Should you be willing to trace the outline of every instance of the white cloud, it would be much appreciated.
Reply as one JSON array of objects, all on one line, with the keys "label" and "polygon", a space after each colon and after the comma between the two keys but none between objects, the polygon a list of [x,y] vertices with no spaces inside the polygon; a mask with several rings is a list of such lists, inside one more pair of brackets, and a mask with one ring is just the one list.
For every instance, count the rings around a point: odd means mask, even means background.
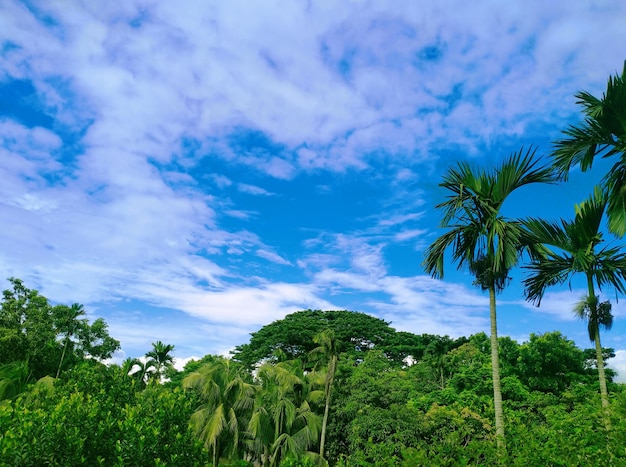
[{"label": "white cloud", "polygon": [[617,372],[617,376],[615,377],[615,381],[621,383],[626,383],[626,350],[615,350],[615,357],[609,360],[607,366]]},{"label": "white cloud", "polygon": [[[226,290],[214,292],[208,292],[188,287],[182,290],[178,287],[169,290],[162,294],[163,298],[173,308],[184,310],[194,316],[222,323],[236,323],[247,326],[267,324],[283,317],[288,314],[303,309],[332,309],[337,308],[329,302],[318,297],[319,291],[313,286],[304,284],[273,283],[254,287],[232,287]],[[148,297],[154,291],[148,291]]]},{"label": "white cloud", "polygon": [[586,292],[583,290],[566,290],[562,291],[546,292],[539,307],[537,307],[528,302],[522,302],[521,305],[538,313],[543,313],[551,315],[559,320],[568,321],[574,321],[576,318],[572,311],[575,305]]},{"label": "white cloud", "polygon": [[[538,313],[544,313],[552,316],[559,320],[566,321],[574,321],[578,319],[573,312],[575,305],[588,293],[583,289],[568,290],[550,292],[546,292],[539,307],[537,307],[528,302],[521,302],[520,304],[528,309]],[[611,310],[614,318],[622,318],[626,316],[626,305],[621,301],[616,301],[615,297],[602,293],[598,295],[600,301],[610,300],[611,304]]]},{"label": "white cloud", "polygon": [[[605,76],[616,68],[610,47],[598,46],[626,37],[622,27],[623,6],[587,14],[586,7],[557,4],[547,8],[518,3],[496,6],[486,3],[448,2],[444,5],[400,3],[391,7],[380,4],[294,6],[281,8],[279,16],[290,20],[278,21],[273,6],[233,2],[221,5],[180,7],[161,4],[140,7],[134,3],[114,13],[103,9],[64,8],[55,3],[37,6],[59,21],[58,35],[35,20],[29,10],[13,3],[4,6],[4,15],[14,19],[2,35],[22,48],[3,59],[2,66],[15,76],[25,76],[27,59],[39,89],[53,103],[57,116],[76,115],[76,109],[44,81],[48,75],[63,73],[91,115],[98,116],[85,137],[86,143],[138,152],[160,160],[170,160],[182,135],[204,140],[206,134],[221,135],[235,127],[252,127],[292,149],[307,141],[311,149],[301,149],[299,161],[281,155],[247,155],[244,159],[274,177],[291,179],[298,167],[321,167],[341,171],[345,166],[364,167],[369,153],[385,146],[387,154],[423,158],[433,146],[447,141],[464,142],[468,149],[496,134],[519,134],[531,120],[557,117],[547,108],[571,109],[564,97],[572,95],[571,82],[584,84]],[[473,99],[447,111],[455,91]],[[141,17],[141,25],[132,28],[129,23]],[[307,151],[316,158],[301,159]],[[416,108],[425,112],[415,119]],[[555,68],[562,71],[555,80]]]}]

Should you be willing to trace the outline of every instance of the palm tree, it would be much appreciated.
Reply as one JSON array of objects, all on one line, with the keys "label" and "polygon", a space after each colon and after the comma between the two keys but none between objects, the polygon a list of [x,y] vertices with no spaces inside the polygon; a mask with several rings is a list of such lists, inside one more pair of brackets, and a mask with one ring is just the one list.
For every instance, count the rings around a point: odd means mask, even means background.
[{"label": "palm tree", "polygon": [[131,377],[134,381],[137,388],[145,388],[151,372],[154,367],[154,361],[150,360],[142,361],[141,359],[128,357],[122,362],[121,369],[122,374]]},{"label": "palm tree", "polygon": [[138,367],[141,369],[142,364],[139,359],[135,358],[128,357],[122,362],[121,369],[122,374],[128,376],[135,375],[139,370],[135,369]]},{"label": "palm tree", "polygon": [[538,219],[531,219],[526,222],[532,241],[544,247],[537,250],[532,262],[526,267],[531,273],[524,281],[527,299],[539,305],[547,287],[570,281],[575,274],[583,274],[586,280],[587,294],[576,306],[574,310],[578,316],[587,319],[590,339],[595,343],[602,404],[605,415],[605,422],[608,426],[607,410],[609,403],[599,331],[600,327],[610,328],[612,321],[609,302],[598,303],[596,287],[600,290],[606,286],[610,286],[620,293],[626,293],[624,282],[626,278],[626,254],[618,247],[597,248],[603,241],[601,224],[607,204],[606,198],[600,188],[596,187],[591,197],[576,207],[575,217],[573,221],[550,222]]},{"label": "palm tree", "polygon": [[475,278],[474,284],[489,292],[491,334],[490,338],[495,416],[498,450],[502,455],[505,451],[505,436],[500,379],[497,337],[496,294],[506,286],[510,269],[516,265],[523,250],[520,246],[522,242],[523,230],[520,221],[505,218],[501,213],[502,206],[510,194],[520,187],[534,183],[549,183],[554,181],[550,168],[537,167],[533,151],[529,150],[525,154],[521,151],[512,155],[493,171],[475,171],[467,162],[461,162],[449,169],[440,185],[451,192],[445,201],[436,206],[445,210],[441,227],[450,229],[432,243],[427,250],[423,264],[427,272],[436,278],[444,278],[444,255],[447,250],[452,249],[452,258],[459,268],[466,265]]},{"label": "palm tree", "polygon": [[174,356],[170,354],[176,346],[170,344],[166,345],[160,340],[152,344],[152,350],[146,353],[145,356],[152,365],[154,369],[152,376],[155,381],[160,382],[165,369],[173,367]]},{"label": "palm tree", "polygon": [[311,446],[315,445],[318,439],[321,422],[319,415],[313,412],[310,402],[321,400],[323,396],[322,392],[312,389],[311,373],[305,373],[301,360],[289,360],[274,364],[266,363],[258,369],[258,378],[260,385],[253,413],[250,419],[248,430],[251,440],[249,444],[262,465],[279,465],[282,460],[290,456],[297,458],[306,455],[318,460],[317,454],[307,451]]},{"label": "palm tree", "polygon": [[85,315],[85,311],[82,304],[74,303],[69,307],[62,305],[55,307],[54,312],[60,322],[58,329],[61,332],[65,334],[65,337],[63,349],[55,377],[58,379],[70,339],[76,332],[82,324],[79,320],[80,317]]},{"label": "palm tree", "polygon": [[324,388],[325,406],[321,432],[320,447],[319,455],[324,458],[325,440],[331,397],[332,387],[336,371],[339,352],[339,343],[332,329],[327,329],[314,337],[314,342],[319,346],[311,351],[313,355],[318,354],[328,361],[327,369]]},{"label": "palm tree", "polygon": [[237,457],[241,446],[240,436],[247,425],[249,414],[254,404],[255,386],[247,380],[246,376],[242,369],[228,359],[224,358],[218,358],[214,362],[208,363],[195,372],[187,376],[183,381],[183,388],[195,390],[202,400],[202,404],[191,418],[191,423],[196,434],[204,443],[205,447],[213,454],[213,467],[218,467],[220,457],[224,452],[231,458]]},{"label": "palm tree", "polygon": [[600,100],[585,91],[576,94],[577,104],[582,105],[585,121],[577,125],[570,125],[564,132],[566,138],[556,142],[553,155],[555,167],[559,170],[563,179],[567,179],[568,171],[579,164],[582,171],[589,171],[596,156],[604,158],[617,156],[617,161],[603,179],[603,185],[608,197],[607,213],[609,230],[621,238],[626,232],[626,60],[622,74],[609,77],[606,91]]}]

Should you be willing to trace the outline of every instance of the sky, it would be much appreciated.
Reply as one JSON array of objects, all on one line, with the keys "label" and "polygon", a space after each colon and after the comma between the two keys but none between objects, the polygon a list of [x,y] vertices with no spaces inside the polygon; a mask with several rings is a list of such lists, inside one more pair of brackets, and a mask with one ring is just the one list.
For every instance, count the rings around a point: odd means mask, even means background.
[{"label": "sky", "polygon": [[[114,359],[142,356],[157,339],[174,346],[179,363],[208,353],[226,354],[264,325],[302,309],[348,309],[381,317],[398,330],[458,337],[489,330],[488,296],[472,285],[471,275],[446,262],[444,280],[431,279],[421,265],[425,248],[443,232],[435,205],[445,196],[438,184],[447,169],[460,160],[488,170],[510,154],[533,147],[544,162],[566,126],[582,119],[573,94],[583,89],[601,97],[609,76],[621,72],[626,54],[626,1],[508,1],[406,0],[167,2],[152,0],[102,1],[7,1],[0,2],[0,181],[0,280],[15,276],[56,303],[83,303],[91,319],[102,317],[123,347]],[[539,308],[525,302],[521,285],[524,270],[515,269],[508,289],[498,297],[498,331],[522,342],[534,334],[558,330],[582,348],[591,348],[585,324],[575,319],[570,309],[585,291],[580,281],[548,290]],[[608,166],[598,163],[590,173],[573,172],[567,184],[525,187],[510,197],[503,209],[511,217],[537,216],[553,219],[573,217],[575,203],[585,200]],[[626,375],[626,304],[613,303],[614,329],[603,334],[603,345],[618,351],[610,366]],[[615,302],[611,289],[604,293]]]}]

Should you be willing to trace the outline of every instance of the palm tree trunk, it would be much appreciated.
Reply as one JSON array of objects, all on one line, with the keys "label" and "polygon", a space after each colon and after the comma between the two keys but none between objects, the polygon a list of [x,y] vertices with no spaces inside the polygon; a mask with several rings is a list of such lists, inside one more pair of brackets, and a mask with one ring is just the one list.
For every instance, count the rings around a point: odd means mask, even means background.
[{"label": "palm tree trunk", "polygon": [[611,428],[609,413],[609,401],[603,358],[602,349],[600,339],[599,330],[596,326],[596,337],[595,341],[597,365],[600,385],[601,400],[603,412],[603,416],[606,429],[610,432]]},{"label": "palm tree trunk", "polygon": [[587,273],[589,304],[595,308],[590,311],[589,319],[595,319],[595,336],[594,340],[595,346],[598,373],[600,388],[601,400],[604,424],[607,431],[611,431],[611,427],[609,411],[609,402],[605,371],[601,343],[599,329],[597,321],[597,301],[593,283],[593,279],[590,273]]},{"label": "palm tree trunk", "polygon": [[499,360],[497,334],[496,305],[495,290],[495,286],[489,286],[490,310],[490,314],[491,336],[490,335],[492,372],[494,399],[495,418],[498,454],[502,460],[506,451],[504,422],[502,400],[500,377]]},{"label": "palm tree trunk", "polygon": [[329,412],[329,408],[330,404],[332,387],[337,360],[337,356],[333,355],[328,369],[329,373],[328,378],[326,384],[326,396],[325,407],[322,426],[321,434],[320,447],[320,455],[323,459],[324,455],[326,430]]},{"label": "palm tree trunk", "polygon": [[66,337],[62,353],[61,357],[55,378],[58,378],[60,373],[62,364],[64,359],[64,356],[66,352],[67,346],[68,346],[69,336],[66,336]]}]

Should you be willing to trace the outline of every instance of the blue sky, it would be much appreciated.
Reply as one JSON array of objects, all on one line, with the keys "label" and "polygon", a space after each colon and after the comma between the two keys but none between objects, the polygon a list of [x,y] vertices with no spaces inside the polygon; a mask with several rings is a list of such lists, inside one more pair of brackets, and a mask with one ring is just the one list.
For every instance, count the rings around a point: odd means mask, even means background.
[{"label": "blue sky", "polygon": [[[17,276],[57,303],[83,302],[91,317],[104,317],[124,348],[115,359],[143,355],[157,339],[175,345],[179,359],[227,352],[263,325],[301,309],[348,309],[370,313],[389,321],[399,330],[460,336],[488,330],[488,301],[466,273],[448,265],[444,282],[430,279],[420,266],[424,249],[438,234],[440,215],[433,207],[443,196],[437,185],[446,169],[460,159],[488,168],[523,146],[535,145],[545,155],[567,124],[580,120],[573,93],[583,89],[600,96],[610,75],[621,71],[626,52],[626,3],[611,1],[477,1],[213,2],[71,2],[54,1],[20,2],[8,0],[0,5],[0,242],[0,277]],[[539,309],[523,302],[518,270],[508,290],[499,297],[499,333],[524,341],[532,333],[560,330],[582,347],[589,347],[585,325],[573,319],[570,308],[583,292],[580,283],[549,291]],[[587,197],[606,165],[599,164],[590,174],[573,173],[567,185],[528,188],[512,197],[505,211],[512,216],[572,217],[574,204]],[[626,308],[614,303],[615,327],[603,336],[603,344],[619,350],[613,366],[626,369]]]}]

